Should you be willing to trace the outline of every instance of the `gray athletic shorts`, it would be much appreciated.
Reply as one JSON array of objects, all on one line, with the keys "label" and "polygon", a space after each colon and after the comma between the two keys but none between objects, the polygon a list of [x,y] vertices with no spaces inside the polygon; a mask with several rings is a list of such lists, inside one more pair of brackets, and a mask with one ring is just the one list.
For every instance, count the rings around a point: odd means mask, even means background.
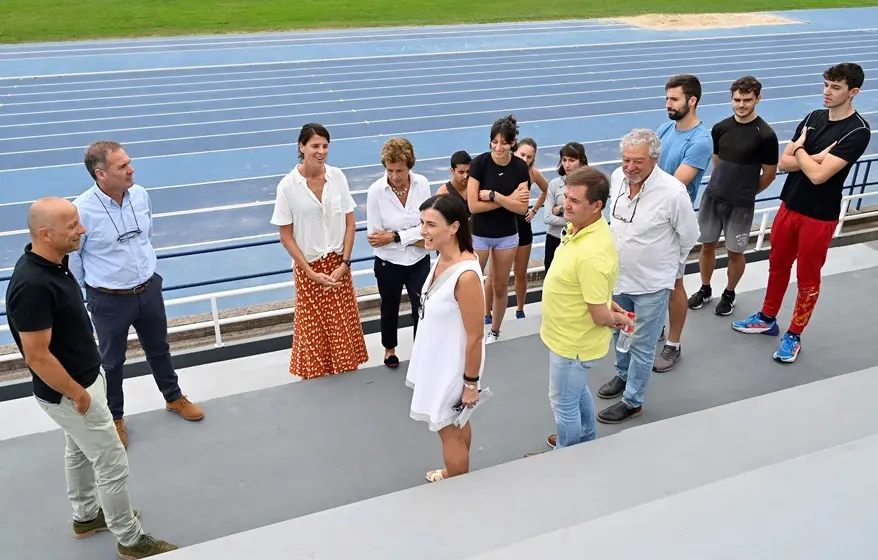
[{"label": "gray athletic shorts", "polygon": [[699,243],[717,243],[722,235],[725,234],[725,245],[728,251],[739,253],[744,253],[747,249],[755,211],[754,206],[744,207],[732,206],[719,201],[704,192],[698,215],[700,231]]},{"label": "gray athletic shorts", "polygon": [[506,237],[494,238],[484,237],[473,235],[473,246],[475,251],[486,251],[491,249],[500,250],[517,248],[519,245],[519,234],[514,234]]}]

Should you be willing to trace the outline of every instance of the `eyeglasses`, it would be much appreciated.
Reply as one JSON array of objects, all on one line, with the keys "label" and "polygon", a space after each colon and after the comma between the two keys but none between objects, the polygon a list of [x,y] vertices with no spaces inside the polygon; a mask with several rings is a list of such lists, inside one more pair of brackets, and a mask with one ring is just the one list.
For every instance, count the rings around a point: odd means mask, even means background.
[{"label": "eyeglasses", "polygon": [[[135,229],[121,232],[110,214],[106,206],[95,191],[95,196],[99,201],[107,214],[112,224],[118,235],[117,240],[120,243],[127,242],[138,237],[142,234],[142,230],[139,228],[139,224],[136,217],[136,213],[131,202],[130,193],[128,196],[128,201],[135,224]],[[124,224],[124,215],[123,217],[123,226]]]},{"label": "eyeglasses", "polygon": [[427,299],[425,291],[422,291],[419,297],[419,305],[418,312],[419,320],[423,320],[425,312],[425,304]]},{"label": "eyeglasses", "polygon": [[117,238],[117,242],[126,242],[137,237],[141,235],[142,231],[138,226],[136,229],[120,234]]},{"label": "eyeglasses", "polygon": [[636,197],[631,214],[630,216],[626,217],[618,215],[617,214],[616,210],[619,199],[626,194],[623,190],[616,198],[614,202],[612,211],[611,213],[613,218],[621,221],[625,223],[633,223],[633,222],[639,202],[641,198],[642,192]]}]

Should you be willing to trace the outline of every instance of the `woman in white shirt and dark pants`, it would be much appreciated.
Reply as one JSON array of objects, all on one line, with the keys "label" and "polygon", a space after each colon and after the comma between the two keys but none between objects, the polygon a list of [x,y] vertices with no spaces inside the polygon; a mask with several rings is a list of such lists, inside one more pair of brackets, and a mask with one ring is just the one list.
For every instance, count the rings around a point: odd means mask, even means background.
[{"label": "woman in white shirt and dark pants", "polygon": [[351,274],[351,257],[356,229],[354,215],[355,205],[346,178],[340,169],[325,164],[331,138],[328,132],[321,124],[310,123],[303,126],[298,140],[299,164],[279,182],[274,210],[271,223],[279,227],[281,243],[294,260],[295,300],[294,332],[290,366],[290,373],[305,379],[356,370],[358,366],[369,360]]},{"label": "woman in white shirt and dark pants", "polygon": [[414,336],[417,331],[421,289],[427,278],[430,267],[430,260],[420,232],[420,205],[431,196],[428,180],[423,176],[412,172],[416,159],[412,144],[406,138],[392,138],[386,142],[381,151],[381,161],[386,170],[384,175],[369,187],[367,197],[367,238],[375,253],[374,272],[381,300],[380,317],[382,345],[385,349],[384,364],[392,368],[398,367],[399,360],[395,353],[398,342],[398,322],[402,291],[405,286],[410,299]]}]

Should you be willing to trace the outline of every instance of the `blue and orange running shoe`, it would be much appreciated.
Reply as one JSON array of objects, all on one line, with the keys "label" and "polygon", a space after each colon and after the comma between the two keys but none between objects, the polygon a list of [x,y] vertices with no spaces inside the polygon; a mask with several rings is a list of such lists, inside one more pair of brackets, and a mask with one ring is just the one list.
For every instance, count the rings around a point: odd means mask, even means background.
[{"label": "blue and orange running shoe", "polygon": [[788,332],[783,335],[777,351],[773,355],[774,359],[786,363],[794,363],[801,348],[800,336]]},{"label": "blue and orange running shoe", "polygon": [[760,311],[746,319],[732,322],[732,328],[737,331],[748,334],[762,334],[772,336],[778,336],[779,330],[776,320],[772,321],[767,321]]}]

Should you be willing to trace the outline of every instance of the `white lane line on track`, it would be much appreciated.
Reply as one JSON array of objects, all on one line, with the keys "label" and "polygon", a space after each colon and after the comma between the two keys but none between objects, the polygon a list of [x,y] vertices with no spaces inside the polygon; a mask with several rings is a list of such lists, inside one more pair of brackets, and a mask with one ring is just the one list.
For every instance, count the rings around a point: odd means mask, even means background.
[{"label": "white lane line on track", "polygon": [[[116,82],[129,83],[146,81],[155,83],[130,86],[134,88],[155,87],[167,87],[181,85],[176,83],[170,84],[157,83],[164,80],[183,80],[193,78],[209,78],[227,76],[246,76],[288,73],[292,70],[305,73],[314,78],[340,75],[335,73],[320,74],[321,67],[314,69],[306,69],[293,66],[289,68],[277,68],[247,72],[242,69],[232,72],[218,72],[187,74],[176,73],[165,76],[151,76],[94,80],[70,81],[65,80],[53,83],[31,84],[16,84],[8,86],[11,90],[19,91],[29,89],[45,90],[54,86],[66,86],[88,84],[97,85],[99,89],[112,89],[111,85]],[[369,68],[369,70],[360,72],[348,71],[340,74],[344,76],[383,72],[384,68],[396,69],[406,66],[412,66],[411,71],[431,69],[436,65],[423,66],[421,61],[402,60],[395,62],[380,62],[372,64],[333,65],[326,70],[342,70],[348,68]],[[517,59],[528,59],[539,62],[546,56],[562,56],[566,53],[557,52],[547,54],[541,53],[519,54],[497,53],[492,56],[469,57],[464,59],[469,63],[480,61],[500,62]],[[780,39],[776,41],[767,41],[757,44],[763,47],[782,47],[792,44],[798,44],[799,39]],[[677,51],[677,46],[657,46],[649,50],[653,51]],[[581,51],[570,51],[569,55],[578,58],[582,55]],[[277,79],[277,75],[264,78],[248,78],[254,80]],[[448,61],[461,61],[460,57],[451,57]],[[620,52],[636,52],[638,49],[628,49]],[[196,81],[193,83],[211,83],[207,81]],[[434,60],[434,62],[447,62],[445,61]],[[544,59],[550,61],[560,59]]]},{"label": "white lane line on track", "polygon": [[[134,100],[146,97],[150,98],[181,97],[242,91],[249,92],[276,89],[284,89],[283,94],[307,96],[322,92],[307,91],[300,93],[289,93],[294,84],[296,90],[300,85],[295,83],[295,78],[291,78],[293,84],[263,85],[264,86],[219,88],[187,92],[139,93],[128,95],[114,96],[84,97],[72,99],[57,99],[8,103],[9,108],[34,105],[39,106],[69,103],[84,103],[96,101],[105,102],[120,100]],[[635,65],[639,68],[653,58],[666,59],[666,53],[656,53],[646,54],[637,53],[633,54],[602,57],[600,63],[587,63],[588,68],[612,67],[617,68],[621,65]],[[798,56],[779,59],[775,58],[775,54],[785,54],[804,55],[810,53],[820,53],[821,58],[832,56],[825,47],[810,49],[795,49],[784,52],[760,53],[760,56],[769,57],[773,60],[799,60],[811,58],[807,56]],[[716,61],[716,56],[707,53],[728,51],[723,50],[699,50],[697,54],[707,54],[707,56],[681,57],[673,60],[678,64],[693,61]],[[878,40],[872,42],[859,43],[855,46],[841,47],[839,51],[844,54],[861,51],[875,52]],[[396,88],[400,86],[381,86],[368,88],[333,88],[328,91],[335,93],[355,91]],[[726,55],[723,60],[738,59],[746,59],[749,63],[753,63],[753,57],[750,53],[736,51],[733,55]],[[173,101],[173,103],[195,103],[214,100],[195,99],[189,100]],[[447,67],[448,70],[456,68],[471,68],[471,65]],[[636,59],[628,61],[616,61],[612,59]],[[233,96],[230,100],[241,99],[241,97]],[[21,113],[7,113],[10,117]],[[122,107],[140,106],[138,105],[122,105]],[[153,105],[162,105],[165,103],[156,103]],[[303,89],[308,86],[301,84]],[[96,107],[102,109],[111,107]],[[649,65],[642,68],[649,69]],[[374,78],[366,81],[374,81]]]},{"label": "white lane line on track", "polygon": [[[417,115],[384,119],[358,120],[340,123],[326,123],[327,128],[336,129],[343,127],[382,124],[430,120],[481,115],[519,113],[523,111],[537,111],[541,110],[627,103],[656,100],[661,98],[656,95],[640,97],[608,100],[587,101],[572,103],[558,103],[550,105],[507,107],[432,115]],[[250,131],[242,131],[142,140],[125,141],[126,146],[144,145],[160,143],[212,139],[297,131],[300,126]],[[55,152],[86,149],[86,145],[4,152],[0,152],[0,157],[4,156]],[[763,100],[763,102],[810,98],[817,94],[775,97]],[[374,134],[357,137],[344,137],[332,142],[391,136],[387,134]],[[582,95],[595,92],[584,91],[561,94],[549,94],[532,97]],[[776,86],[775,89],[802,88],[808,84],[794,84],[787,86]],[[572,119],[593,118],[605,115],[581,115],[566,118]],[[521,97],[515,96],[499,99],[497,101],[522,101]],[[406,134],[420,134],[444,129],[435,129],[430,131],[411,131]],[[728,92],[724,91],[704,92],[703,96]],[[546,122],[542,118],[530,122]],[[719,104],[705,104],[701,106],[715,106]],[[462,127],[450,130],[464,129],[473,127]],[[472,104],[471,100],[464,103]],[[437,106],[444,103],[436,103]],[[865,94],[874,92],[863,92]]]},{"label": "white lane line on track", "polygon": [[[314,91],[301,94],[285,92],[276,94],[232,97],[208,100],[196,100],[94,107],[90,108],[71,108],[40,111],[0,114],[0,119],[27,116],[74,112],[80,114],[90,111],[123,110],[144,107],[164,107],[176,105],[203,107],[211,103],[235,102],[254,99],[279,98],[287,99],[297,95],[314,95]],[[380,89],[399,89],[399,86],[380,86],[371,88],[353,88],[320,92],[326,95],[324,98],[311,101],[302,101],[294,105],[341,103],[352,103],[358,101],[373,99],[385,99],[391,96],[383,96],[364,98],[332,98],[334,94],[358,91],[374,91]],[[772,62],[808,60],[809,64],[799,66],[810,67],[816,66],[818,60],[836,61],[839,57],[836,53],[822,57],[806,57],[773,58]],[[193,114],[199,112],[213,112],[248,109],[255,107],[240,107],[209,109],[148,114],[142,115],[150,117],[172,114]],[[679,69],[678,65],[661,67],[637,67],[618,70],[623,73],[636,73],[644,70],[653,71],[664,69],[672,70]],[[712,64],[708,66],[727,68],[733,66],[744,66],[749,73],[752,69],[750,60],[736,62],[726,62],[721,65]],[[583,83],[603,83],[615,81],[630,81],[623,78],[616,80],[603,78],[598,80],[588,81]],[[19,126],[26,123],[17,123],[6,125],[0,125],[0,128]],[[408,97],[420,94],[402,94],[395,97]],[[859,61],[864,64],[877,61],[875,59]],[[794,68],[798,66],[787,64],[779,68]],[[719,71],[721,73],[732,73],[732,69]],[[591,75],[600,73],[586,71],[584,75]],[[711,72],[699,72],[698,75],[707,75]],[[575,65],[568,65],[569,69],[580,67]],[[42,124],[33,122],[25,124]],[[591,65],[592,68],[601,65]],[[636,80],[642,79],[639,75]]]},{"label": "white lane line on track", "polygon": [[[105,45],[154,44],[184,44],[188,42],[200,42],[213,39],[219,43],[226,40],[247,40],[290,37],[294,35],[309,36],[318,36],[322,34],[325,38],[336,38],[347,33],[358,32],[367,37],[378,34],[383,35],[389,32],[400,32],[414,35],[435,30],[445,30],[452,28],[461,31],[487,29],[497,30],[522,25],[528,25],[535,28],[568,24],[600,24],[602,21],[591,19],[575,19],[562,20],[528,21],[517,21],[446,25],[369,27],[352,29],[306,29],[290,31],[218,33],[214,34],[106,39],[98,39],[69,42],[45,42],[28,44],[29,47],[43,47]],[[19,44],[0,45],[0,53],[5,49],[21,48]],[[613,19],[613,25],[618,23]]]},{"label": "white lane line on track", "polygon": [[[278,180],[286,174],[267,175],[209,181],[152,187],[145,188],[149,192],[216,185],[226,183],[232,183],[254,181],[269,179]],[[355,166],[346,166],[341,168],[343,172],[347,173],[355,170],[381,167],[380,163]],[[619,142],[618,138],[580,141],[585,145],[612,143]],[[33,200],[0,203],[0,207],[22,206],[33,204]],[[789,119],[791,120],[772,121],[768,124],[775,126],[800,122],[801,119]],[[593,166],[612,165],[620,164],[619,159],[591,163]],[[438,161],[447,160],[447,155],[438,157],[419,158],[418,162]],[[549,150],[559,148],[565,144],[541,145],[540,150]],[[355,189],[350,192],[354,196],[366,194],[367,189]],[[22,233],[27,230],[16,230],[11,232],[0,232],[0,236]],[[437,186],[445,183],[445,179],[430,181],[430,186]],[[860,112],[861,115],[878,114],[878,110],[869,112]],[[165,217],[173,213],[159,213],[154,217]],[[554,167],[548,167],[540,170],[544,172],[554,171]],[[62,197],[72,201],[77,195]],[[263,205],[273,203],[272,200],[254,205]],[[867,159],[875,155],[865,155],[860,159]],[[784,146],[789,140],[783,140],[779,143]],[[229,205],[225,207],[216,207],[226,209]]]},{"label": "white lane line on track", "polygon": [[[77,119],[66,121],[40,121],[0,125],[0,128],[49,124],[61,122],[81,122],[88,121],[136,118],[150,118],[183,114],[191,114],[249,110],[263,108],[360,101],[374,99],[374,97],[324,99],[294,103],[225,107],[156,113],[126,114],[110,117]],[[190,105],[203,107],[206,103],[216,103],[281,97],[286,99],[295,94],[285,93],[234,97],[197,101],[165,102],[164,103],[97,107],[26,112],[10,114],[0,114],[0,118],[66,113],[82,114],[92,111],[100,111],[120,109],[129,110],[133,108],[176,105]],[[582,83],[608,83],[624,81],[637,81],[647,78],[660,77],[667,78],[666,74],[659,76],[638,76],[630,78],[605,78],[586,81]],[[810,63],[801,65],[789,65],[763,68],[763,70],[802,68],[813,68],[821,65],[818,61],[824,58],[804,57]],[[646,68],[633,68],[621,70],[617,73],[636,73],[642,70],[671,70],[679,68],[678,66],[653,67]],[[743,71],[729,68],[718,71],[699,71],[698,75],[728,74]],[[362,89],[373,91],[377,89],[398,89],[400,86],[389,86],[385,88],[351,88],[347,90],[331,90],[327,93],[358,91]],[[467,80],[455,82],[443,81],[436,85],[470,84]],[[562,65],[548,68],[566,69],[582,67],[577,65]],[[728,63],[724,66],[746,66],[748,61]],[[839,55],[829,55],[824,60],[835,61]],[[587,71],[578,75],[600,75],[601,73]],[[878,59],[860,60],[862,64],[878,61]],[[798,59],[773,59],[772,63]],[[413,94],[404,94],[397,97],[407,97]],[[747,66],[748,72],[754,68]],[[389,96],[380,96],[383,100]],[[709,67],[717,67],[713,63]],[[436,76],[443,77],[444,73]]]},{"label": "white lane line on track", "polygon": [[[0,125],[0,129],[14,127],[27,127],[98,121],[143,118],[152,118],[169,116],[240,111],[249,111],[259,109],[270,109],[284,107],[294,107],[313,102],[299,102],[225,108],[207,109],[158,113],[127,114],[118,116],[95,118],[88,118],[58,121],[33,122],[25,123]],[[581,84],[598,83],[614,83],[655,79],[665,80],[668,75],[664,73],[656,75],[582,81]],[[758,75],[764,71],[783,70],[790,70],[798,68],[808,68],[823,67],[823,63],[817,62],[807,64],[775,66],[750,69],[750,71]],[[740,70],[728,69],[715,71],[699,72],[698,76],[721,75],[733,74],[737,78]],[[582,76],[581,72],[550,74],[544,77]],[[461,85],[471,83],[468,79],[461,81],[444,81],[441,85]],[[773,75],[763,78],[763,82],[782,77]],[[517,76],[512,78],[500,78],[492,81],[507,80],[518,80],[522,79]],[[878,59],[859,61],[864,65],[871,62],[878,62]],[[369,98],[353,98],[346,101],[352,102],[364,100]],[[548,68],[579,68],[576,66],[558,66]],[[663,67],[653,67],[649,70],[661,70]],[[277,118],[284,118],[292,115],[278,115]],[[813,73],[793,75],[817,75]],[[635,68],[624,72],[635,72]],[[381,96],[382,100],[389,96]],[[51,111],[55,112],[70,112],[68,111]],[[525,75],[524,80],[530,79]],[[246,118],[237,120],[246,121]],[[198,120],[193,124],[199,124]],[[810,59],[817,61],[821,59]],[[675,67],[664,67],[670,69]]]},{"label": "white lane line on track", "polygon": [[[470,105],[484,103],[485,99],[471,99],[378,107],[329,111],[310,112],[294,114],[194,122],[112,129],[105,129],[14,137],[0,138],[0,143],[27,140],[86,135],[105,135],[111,133],[167,129],[262,121],[275,121],[305,117],[312,119],[323,116],[353,114],[360,115],[382,111],[396,111],[400,110],[465,104]],[[540,98],[615,92],[623,92],[656,89],[656,83],[648,86],[634,86],[623,88],[605,88],[597,90],[564,91],[527,95],[528,101]],[[765,87],[763,91],[773,91],[786,88],[807,88],[813,85],[813,72],[775,77],[778,79],[807,77],[811,81],[800,84],[787,84]],[[392,99],[408,97],[418,98],[450,94],[456,91],[442,91],[366,98],[356,100]],[[521,85],[467,90],[466,93],[481,93],[493,91],[505,91],[542,87],[544,91],[549,89],[544,86],[534,85]],[[255,134],[261,132],[272,132],[296,130],[296,128],[240,130],[228,134]],[[596,82],[586,82],[576,80],[568,82],[554,82],[552,86],[576,86],[591,83],[607,83],[603,80]],[[515,96],[490,98],[490,102],[497,102],[522,99],[521,95]],[[721,84],[728,85],[728,80],[702,81],[702,86],[713,84]],[[171,141],[179,138],[168,137],[149,141]],[[387,121],[369,120],[373,123]],[[620,99],[623,103],[632,99]],[[216,135],[206,135],[203,137],[212,137]],[[518,78],[513,78],[518,81],[524,81]],[[606,103],[616,102],[611,100]],[[717,92],[709,92],[704,95]]]},{"label": "white lane line on track", "polygon": [[[98,56],[105,57],[119,57],[142,56],[170,54],[181,54],[241,51],[259,49],[263,49],[267,47],[247,45],[234,47],[210,48],[191,48],[176,50],[172,47],[163,48],[159,50],[146,51],[134,53],[124,52],[107,52],[80,54],[62,54],[47,56],[32,56],[4,59],[0,52],[0,62],[26,62],[62,59],[66,60]],[[342,44],[346,47],[357,45],[372,45],[405,41],[420,41],[420,39],[412,38],[392,38],[377,37],[368,40],[346,41]],[[498,32],[481,32],[465,36],[453,36],[433,38],[435,40],[460,39],[464,41],[470,40],[489,39],[499,36],[506,36],[506,33]],[[328,45],[318,43],[308,43],[280,45],[270,48],[328,47]],[[607,29],[592,28],[575,31],[580,34],[593,33],[604,33]],[[635,30],[628,26],[608,28],[619,31]],[[529,33],[522,33],[523,36]]]},{"label": "white lane line on track", "polygon": [[[261,180],[268,179],[280,179],[284,174],[276,174],[274,175],[268,175],[239,178],[216,180],[182,184],[150,187],[144,189],[150,192],[212,185],[227,183]],[[0,203],[0,207],[16,206],[21,205],[28,205],[33,203],[33,200],[25,201]],[[75,199],[77,195],[60,197],[70,200]],[[346,171],[348,168],[344,168]]]},{"label": "white lane line on track", "polygon": [[[464,51],[451,51],[411,53],[401,53],[365,56],[309,59],[290,61],[270,61],[251,63],[200,65],[143,69],[110,70],[100,71],[64,73],[20,76],[15,79],[33,79],[78,76],[88,75],[89,76],[159,72],[195,69],[273,66],[293,63],[302,64],[359,60],[399,59],[419,57],[478,54],[497,52],[531,52],[590,47],[612,47],[630,45],[647,45],[665,43],[679,44],[682,51],[687,49],[683,44],[698,43],[703,44],[712,41],[766,37],[766,34],[742,34],[719,37],[694,37],[617,42],[585,43],[580,44],[483,49],[475,49]],[[807,37],[812,38],[816,35],[825,35],[836,38],[839,34],[844,34],[847,41],[852,33],[878,31],[878,28],[859,28],[847,30],[813,31],[771,33],[771,37]]]},{"label": "white lane line on track", "polygon": [[[155,214],[154,218],[160,218],[207,213],[273,205],[275,201],[271,200],[204,208],[200,208]],[[265,236],[276,235],[274,234],[249,235],[241,238],[233,238],[222,241],[210,241],[156,249],[157,251],[192,247],[231,241],[250,240]],[[0,237],[8,237],[27,234],[27,229],[0,232]],[[591,164],[596,167],[620,164],[620,159],[595,162]],[[447,179],[430,181],[430,186],[437,186],[445,183]],[[869,154],[861,157],[861,159],[868,159],[878,156],[878,154]],[[367,221],[359,221],[355,223],[357,227],[365,225]],[[545,173],[553,170],[553,168],[542,168],[541,171]],[[790,142],[784,139],[780,144],[782,146]],[[873,130],[871,134],[877,134],[878,130]],[[357,194],[365,193],[364,190]],[[582,142],[584,144],[593,142]]]},{"label": "white lane line on track", "polygon": [[[234,152],[249,150],[277,148],[291,148],[291,143],[225,148],[201,151],[139,156],[138,160],[184,157],[196,155]],[[485,127],[484,123],[476,125],[449,127],[436,129],[399,132],[333,139],[333,143],[378,138],[388,138],[394,136],[411,136],[429,133],[479,129]],[[649,109],[568,117],[558,117],[523,121],[519,124],[531,124],[562,121],[572,121],[584,119],[591,119],[610,116],[617,116],[655,112],[655,108]],[[0,173],[6,173],[81,166],[81,163],[67,163],[42,166],[34,166],[23,168],[0,169]],[[810,95],[767,99],[763,103],[793,99],[799,99],[813,97]],[[702,107],[727,106],[728,102],[701,105]],[[504,113],[506,109],[498,109],[497,113]]]},{"label": "white lane line on track", "polygon": [[[526,25],[507,29],[495,29],[447,30],[427,31],[417,34],[404,33],[396,34],[391,31],[385,34],[351,34],[346,36],[326,37],[295,37],[268,39],[213,42],[136,45],[128,46],[89,46],[83,47],[76,43],[67,48],[27,50],[15,51],[0,50],[0,57],[59,53],[71,56],[84,56],[96,53],[103,54],[109,51],[124,51],[116,54],[148,54],[168,52],[145,49],[177,49],[183,46],[183,52],[190,52],[198,50],[236,50],[232,45],[243,45],[250,48],[265,46],[275,47],[309,45],[317,41],[334,41],[339,40],[344,44],[357,44],[362,39],[400,40],[454,37],[464,35],[468,38],[488,37],[507,34],[511,32],[527,35],[553,31],[583,31],[617,29],[632,30],[632,26],[622,23],[590,25],[563,24],[550,27],[534,28]],[[188,47],[221,47],[217,49],[192,49]]]},{"label": "white lane line on track", "polygon": [[[291,64],[291,69],[270,69],[249,71],[221,72],[182,74],[177,73],[161,76],[130,77],[95,80],[71,81],[66,80],[53,83],[31,84],[15,84],[8,87],[15,91],[34,89],[44,90],[56,86],[67,86],[89,84],[96,85],[98,89],[126,89],[109,86],[115,82],[130,83],[145,81],[154,83],[131,86],[131,88],[168,87],[186,84],[161,84],[161,80],[183,80],[191,78],[210,78],[226,76],[240,76],[287,73],[292,70],[309,73],[313,78],[337,75],[333,73],[321,74],[322,67],[306,69]],[[398,61],[396,62],[379,62],[372,64],[332,65],[328,70],[367,68],[371,70],[363,72],[345,72],[340,75],[350,75],[381,71],[384,67],[395,68],[402,66],[413,66],[412,70],[430,69],[436,65],[422,66],[422,61]],[[492,56],[465,58],[468,63],[479,61],[503,61],[520,58],[539,59],[544,56],[559,56],[565,53],[556,52],[547,54],[543,53],[516,54],[496,53]],[[794,38],[747,43],[760,48],[793,45],[800,45],[800,39]],[[652,52],[665,51],[678,52],[676,45],[651,47]],[[36,94],[60,93],[61,91],[47,92],[41,91],[32,93],[24,92],[23,95]],[[242,78],[257,81],[277,78],[275,75],[264,78]],[[570,54],[580,58],[582,51],[571,50]],[[618,51],[621,52],[638,52],[637,48]],[[450,57],[448,61],[460,60],[460,57]],[[213,83],[208,81],[196,81],[195,83]],[[90,91],[88,90],[69,90],[73,91]]]}]

